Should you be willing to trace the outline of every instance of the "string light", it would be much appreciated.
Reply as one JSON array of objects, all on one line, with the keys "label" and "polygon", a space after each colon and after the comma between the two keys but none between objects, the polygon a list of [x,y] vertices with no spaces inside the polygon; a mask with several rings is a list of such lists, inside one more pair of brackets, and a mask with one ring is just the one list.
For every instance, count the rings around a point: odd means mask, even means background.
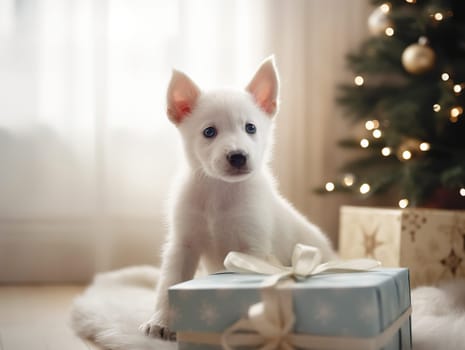
[{"label": "string light", "polygon": [[361,139],[360,144],[361,147],[364,148],[368,148],[370,143],[369,144],[369,140],[364,138],[365,139]]},{"label": "string light", "polygon": [[385,3],[381,5],[380,8],[382,12],[386,14],[387,13],[390,11],[390,4],[386,3]]},{"label": "string light", "polygon": [[434,19],[437,21],[442,21],[444,17],[442,13],[438,12],[434,14]]},{"label": "string light", "polygon": [[361,194],[367,194],[371,189],[370,185],[366,183],[365,183],[360,186],[359,190]]},{"label": "string light", "polygon": [[411,151],[407,150],[406,150],[404,151],[403,151],[401,155],[404,160],[408,160],[411,159],[412,155]]},{"label": "string light", "polygon": [[445,72],[441,74],[441,79],[444,81],[448,81],[450,77],[448,73]]},{"label": "string light", "polygon": [[362,86],[364,83],[364,78],[361,76],[356,76],[354,79],[354,81],[355,85],[360,86]]},{"label": "string light", "polygon": [[400,200],[399,200],[398,204],[400,208],[404,209],[405,208],[407,207],[409,203],[408,199],[404,198]]},{"label": "string light", "polygon": [[461,188],[459,192],[459,194],[463,197],[465,197],[465,188]]},{"label": "string light", "polygon": [[424,36],[421,36],[418,41],[418,44],[423,45],[428,45],[428,38]]},{"label": "string light", "polygon": [[463,112],[463,108],[459,106],[455,106],[457,107],[453,107],[450,111],[450,121],[454,123],[457,122],[458,118]]},{"label": "string light", "polygon": [[333,182],[327,182],[325,185],[325,187],[326,191],[331,192],[335,190],[335,186]]},{"label": "string light", "polygon": [[372,132],[374,138],[378,139],[381,138],[382,134],[381,130],[377,129],[373,130],[373,134]]},{"label": "string light", "polygon": [[371,130],[375,129],[379,128],[379,121],[377,120],[369,120],[365,122],[365,128],[369,131],[373,131]]},{"label": "string light", "polygon": [[419,145],[419,149],[424,152],[429,151],[431,146],[430,145],[428,142],[423,142]]},{"label": "string light", "polygon": [[346,174],[343,179],[343,183],[345,186],[350,187],[354,184],[355,180],[355,176],[352,174]]},{"label": "string light", "polygon": [[454,117],[458,117],[461,113],[462,115],[463,109],[460,107],[453,107],[451,110],[450,115]]},{"label": "string light", "polygon": [[392,37],[394,34],[394,29],[391,27],[387,27],[385,30],[385,34],[390,37]]},{"label": "string light", "polygon": [[368,120],[367,122],[366,120],[365,127],[368,131],[370,131],[374,129],[374,122],[372,120]]},{"label": "string light", "polygon": [[441,110],[441,106],[440,105],[436,103],[436,104],[433,105],[433,111],[435,112],[439,112]]},{"label": "string light", "polygon": [[389,147],[383,147],[381,151],[382,155],[386,157],[390,155],[391,155],[392,151],[393,150]]},{"label": "string light", "polygon": [[453,91],[457,94],[461,93],[462,92],[462,88],[461,84],[455,84],[453,87]]}]

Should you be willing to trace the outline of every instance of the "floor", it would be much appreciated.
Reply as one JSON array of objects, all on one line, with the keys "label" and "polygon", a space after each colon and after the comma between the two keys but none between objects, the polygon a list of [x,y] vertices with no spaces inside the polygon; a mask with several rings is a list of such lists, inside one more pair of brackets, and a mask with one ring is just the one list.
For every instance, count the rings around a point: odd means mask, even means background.
[{"label": "floor", "polygon": [[68,319],[70,306],[73,298],[83,290],[83,286],[5,286],[0,286],[0,350],[89,350],[100,350],[96,346],[77,337],[70,328]]}]

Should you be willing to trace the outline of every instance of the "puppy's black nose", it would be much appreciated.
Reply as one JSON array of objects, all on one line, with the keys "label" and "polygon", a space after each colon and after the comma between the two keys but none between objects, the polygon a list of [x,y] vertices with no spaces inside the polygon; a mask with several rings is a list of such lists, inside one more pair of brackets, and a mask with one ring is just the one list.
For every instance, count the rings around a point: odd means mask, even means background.
[{"label": "puppy's black nose", "polygon": [[246,163],[247,161],[247,154],[241,151],[234,151],[227,154],[227,159],[231,166],[238,169],[242,168]]}]

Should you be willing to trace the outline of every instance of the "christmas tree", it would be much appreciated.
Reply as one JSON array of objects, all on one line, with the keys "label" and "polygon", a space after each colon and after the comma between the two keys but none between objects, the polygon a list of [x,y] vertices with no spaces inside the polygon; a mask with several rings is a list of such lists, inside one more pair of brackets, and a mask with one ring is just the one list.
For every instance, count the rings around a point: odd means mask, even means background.
[{"label": "christmas tree", "polygon": [[354,82],[341,86],[338,102],[343,106],[346,117],[352,120],[359,135],[341,141],[340,145],[345,148],[362,149],[360,154],[341,168],[342,180],[329,182],[318,192],[324,193],[343,191],[365,196],[391,192],[400,207],[415,206],[433,206],[447,208],[465,208],[465,0],[394,0],[387,2],[372,0],[375,9],[368,19],[368,25],[371,35],[361,45],[357,52],[349,54],[347,58],[348,66],[354,74]]}]

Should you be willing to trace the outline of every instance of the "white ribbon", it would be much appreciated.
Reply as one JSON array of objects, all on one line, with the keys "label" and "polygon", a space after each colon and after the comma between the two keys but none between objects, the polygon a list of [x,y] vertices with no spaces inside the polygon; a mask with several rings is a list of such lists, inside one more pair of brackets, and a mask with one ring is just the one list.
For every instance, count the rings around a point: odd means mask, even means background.
[{"label": "white ribbon", "polygon": [[[306,334],[286,334],[276,338],[266,339],[256,331],[249,331],[251,325],[247,323],[245,319],[239,321],[229,329],[225,334],[204,332],[192,332],[186,331],[178,332],[177,337],[178,342],[201,344],[216,346],[221,345],[226,349],[232,349],[239,346],[245,346],[268,350],[277,349],[293,349],[296,347],[303,349],[319,349],[332,350],[336,349],[353,350],[378,350],[386,346],[392,338],[408,320],[412,311],[410,306],[391,325],[378,335],[370,338],[358,337],[336,336],[321,336]],[[238,333],[242,329],[246,330],[246,333]],[[234,334],[229,333],[238,331]]]},{"label": "white ribbon", "polygon": [[[247,346],[258,347],[262,350],[271,350],[276,349],[291,350],[295,347],[306,349],[315,348],[314,341],[322,338],[326,339],[320,346],[326,344],[328,337],[318,337],[291,333],[295,320],[295,316],[293,312],[291,290],[283,289],[278,292],[272,288],[280,281],[291,277],[298,279],[325,272],[345,271],[352,272],[369,270],[380,266],[380,262],[369,259],[361,259],[345,261],[333,261],[321,264],[321,254],[318,248],[297,244],[292,254],[292,266],[288,267],[284,266],[275,257],[265,260],[249,255],[237,252],[230,252],[224,262],[225,267],[231,272],[270,274],[271,276],[265,280],[262,291],[262,301],[251,306],[248,311],[248,318],[239,320],[225,331],[221,338],[221,343],[224,349],[231,350],[239,346]],[[309,343],[309,337],[315,340]],[[361,344],[355,343],[362,350]]]},{"label": "white ribbon", "polygon": [[332,272],[341,271],[348,272],[365,271],[380,266],[379,262],[368,259],[363,259],[344,261],[333,261],[321,264],[321,254],[317,248],[297,244],[292,257],[292,266],[288,267],[284,266],[275,258],[265,260],[244,254],[235,252],[229,253],[225,260],[225,267],[232,272],[270,274],[271,276],[265,280],[265,288],[261,289],[262,301],[249,307],[247,318],[241,319],[228,328],[223,334],[203,332],[178,332],[177,341],[214,345],[222,345],[224,349],[231,350],[242,346],[257,348],[263,350],[273,350],[278,349],[291,350],[297,347],[303,349],[377,350],[385,346],[408,320],[411,313],[411,306],[406,310],[390,325],[381,333],[376,336],[368,338],[340,336],[322,336],[307,334],[291,334],[295,320],[292,302],[292,289],[277,289],[273,288],[281,280],[291,278],[298,279],[325,272]]},{"label": "white ribbon", "polygon": [[292,256],[292,266],[284,266],[273,255],[266,260],[258,258],[251,255],[238,252],[229,252],[224,261],[224,265],[228,271],[243,273],[254,273],[272,275],[264,281],[264,287],[268,287],[276,285],[278,281],[291,277],[298,279],[302,279],[314,275],[322,273],[339,272],[358,272],[370,270],[381,265],[379,261],[368,259],[356,259],[344,261],[332,261],[321,264],[322,256],[318,248],[301,244],[296,244]]},{"label": "white ribbon", "polygon": [[252,346],[264,350],[280,349],[287,350],[293,350],[295,344],[292,338],[291,332],[295,321],[295,317],[292,308],[292,299],[290,291],[286,290],[279,294],[274,290],[267,288],[262,291],[262,302],[252,305],[248,311],[248,318],[240,320],[227,329],[223,334],[221,341],[224,349],[231,350],[240,346]]}]

